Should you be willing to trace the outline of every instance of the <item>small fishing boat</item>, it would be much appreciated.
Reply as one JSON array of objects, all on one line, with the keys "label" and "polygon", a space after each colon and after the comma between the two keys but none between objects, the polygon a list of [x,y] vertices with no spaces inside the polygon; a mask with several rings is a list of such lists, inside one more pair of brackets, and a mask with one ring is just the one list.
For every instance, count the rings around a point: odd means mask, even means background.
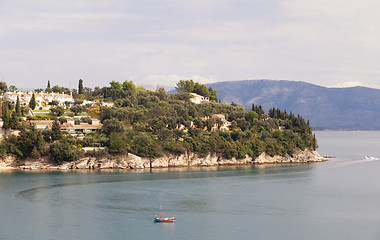
[{"label": "small fishing boat", "polygon": [[176,217],[172,215],[165,214],[162,214],[158,215],[157,217],[157,214],[154,218],[154,222],[174,222],[176,221]]}]

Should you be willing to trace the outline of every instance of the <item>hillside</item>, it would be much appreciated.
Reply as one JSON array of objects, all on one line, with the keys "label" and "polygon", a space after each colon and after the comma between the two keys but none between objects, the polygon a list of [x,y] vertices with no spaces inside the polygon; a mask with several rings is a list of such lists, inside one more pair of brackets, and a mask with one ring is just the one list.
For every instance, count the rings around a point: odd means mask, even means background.
[{"label": "hillside", "polygon": [[243,106],[250,111],[252,103],[262,105],[266,112],[273,107],[302,115],[305,119],[309,119],[312,127],[315,129],[341,129],[354,130],[358,129],[367,130],[376,130],[380,129],[380,121],[378,121],[380,114],[380,90],[363,87],[339,88],[329,88],[315,85],[303,82],[290,81],[258,80],[247,80],[243,81],[220,82],[206,85],[216,90],[222,102],[229,103],[233,102]]},{"label": "hillside", "polygon": [[[170,156],[190,156],[197,155],[196,159],[214,156],[217,162],[223,159],[258,159],[263,153],[272,157],[279,156],[285,158],[279,162],[293,162],[290,157],[297,155],[302,151],[308,150],[315,151],[317,147],[317,141],[308,122],[301,116],[276,110],[275,114],[265,114],[261,106],[257,106],[253,111],[247,111],[241,106],[218,103],[216,91],[203,85],[189,80],[178,82],[177,87],[181,92],[174,94],[166,93],[162,87],[153,92],[137,86],[131,81],[120,82],[112,81],[109,87],[86,92],[77,98],[70,110],[74,111],[76,107],[75,102],[79,104],[79,98],[96,101],[92,106],[88,106],[87,111],[98,117],[102,123],[96,130],[88,132],[77,128],[80,124],[71,119],[66,119],[57,115],[65,113],[62,106],[62,113],[52,111],[55,120],[42,130],[33,124],[33,117],[27,116],[27,122],[20,116],[28,114],[21,111],[20,101],[16,101],[16,106],[7,101],[2,102],[4,125],[9,130],[19,130],[18,135],[10,135],[3,140],[0,145],[0,158],[15,157],[20,163],[29,159],[37,159],[44,158],[52,160],[48,163],[55,165],[79,160],[86,157],[103,158],[111,158],[116,155],[123,155],[130,153],[143,158],[153,159],[166,158]],[[112,102],[111,106],[100,106],[100,102]],[[73,125],[65,129],[61,121]]]}]

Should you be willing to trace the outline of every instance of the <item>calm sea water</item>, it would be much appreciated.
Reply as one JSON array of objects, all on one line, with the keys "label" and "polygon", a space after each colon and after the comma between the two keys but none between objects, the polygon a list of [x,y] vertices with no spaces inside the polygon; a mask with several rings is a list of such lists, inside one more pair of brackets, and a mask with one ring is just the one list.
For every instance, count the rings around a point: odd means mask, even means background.
[{"label": "calm sea water", "polygon": [[[380,157],[380,132],[317,132],[321,155],[329,154],[337,157],[328,162],[309,164],[236,167],[177,169],[155,169],[151,171],[109,171],[35,172],[13,171],[0,172],[0,239],[172,239],[351,239],[380,239],[380,160],[366,159],[366,156]],[[153,223],[153,216],[160,212],[160,205],[164,212],[177,215],[177,223]]]}]

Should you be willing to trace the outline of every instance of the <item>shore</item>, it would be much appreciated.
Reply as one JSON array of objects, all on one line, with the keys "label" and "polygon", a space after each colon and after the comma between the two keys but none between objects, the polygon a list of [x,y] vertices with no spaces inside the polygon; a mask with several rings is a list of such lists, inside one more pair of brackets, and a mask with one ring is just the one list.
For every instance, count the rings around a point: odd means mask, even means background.
[{"label": "shore", "polygon": [[247,157],[242,159],[225,159],[214,154],[209,154],[206,156],[200,156],[194,153],[178,155],[167,155],[160,158],[152,159],[142,158],[132,154],[115,156],[110,159],[104,158],[99,159],[93,158],[82,158],[76,161],[68,162],[58,165],[54,165],[46,158],[31,161],[29,160],[24,162],[20,165],[16,165],[16,160],[14,157],[10,157],[0,160],[0,170],[10,169],[29,170],[39,170],[43,169],[50,170],[93,169],[135,169],[158,168],[183,167],[216,166],[238,165],[261,164],[301,163],[314,162],[322,162],[327,160],[319,155],[318,152],[307,149],[291,155],[281,156],[276,156],[272,157],[265,153],[256,158]]}]

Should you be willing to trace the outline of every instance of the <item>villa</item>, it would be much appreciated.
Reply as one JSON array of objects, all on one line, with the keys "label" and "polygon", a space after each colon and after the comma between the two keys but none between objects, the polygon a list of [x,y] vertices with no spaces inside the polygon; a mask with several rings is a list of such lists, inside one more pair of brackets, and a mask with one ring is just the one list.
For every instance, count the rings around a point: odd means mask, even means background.
[{"label": "villa", "polygon": [[209,98],[207,97],[205,97],[195,93],[190,93],[191,96],[190,101],[196,104],[199,104],[209,102]]}]

